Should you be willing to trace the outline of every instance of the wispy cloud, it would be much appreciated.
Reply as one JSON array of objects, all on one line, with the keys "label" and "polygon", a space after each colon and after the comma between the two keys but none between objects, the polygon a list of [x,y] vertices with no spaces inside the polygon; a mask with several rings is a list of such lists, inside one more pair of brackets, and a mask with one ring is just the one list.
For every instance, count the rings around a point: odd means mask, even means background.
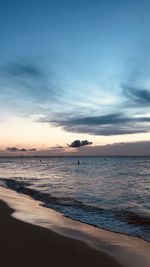
[{"label": "wispy cloud", "polygon": [[140,88],[135,86],[129,85],[123,85],[123,90],[124,94],[128,99],[129,102],[130,100],[130,104],[138,106],[139,108],[142,107],[150,106],[150,90],[144,88]]},{"label": "wispy cloud", "polygon": [[1,69],[5,75],[15,76],[19,78],[24,77],[33,77],[37,78],[39,77],[43,77],[43,73],[42,72],[37,65],[36,65],[32,63],[19,62],[17,63],[13,63],[2,66]]},{"label": "wispy cloud", "polygon": [[137,111],[139,109],[143,109],[150,106],[150,79],[149,81],[150,74],[150,63],[149,42],[147,41],[147,37],[145,34],[145,40],[143,40],[143,43],[136,47],[135,51],[133,51],[133,55],[131,56],[130,54],[130,62],[128,62],[127,69],[125,70],[123,83],[121,85],[124,100],[127,100],[128,102],[127,104],[133,108],[134,110],[134,107]]},{"label": "wispy cloud", "polygon": [[88,133],[94,135],[102,135],[106,136],[113,135],[132,134],[146,132],[150,131],[150,118],[146,117],[130,117],[121,113],[113,113],[111,114],[99,116],[91,116],[85,117],[81,116],[75,117],[71,117],[66,114],[66,117],[53,119],[54,120],[43,119],[43,123],[45,121],[56,126],[61,126],[65,130],[70,132],[79,133]]},{"label": "wispy cloud", "polygon": [[[58,86],[59,82],[54,79],[53,75],[48,73],[44,68],[34,62],[21,61],[5,65],[0,67],[0,78],[1,76],[0,86],[1,91],[0,100],[1,104],[3,101],[15,109],[18,108],[21,115],[22,110],[25,114],[37,114],[41,116],[40,123],[48,123],[57,127],[61,127],[66,131],[74,133],[85,133],[93,135],[105,135],[103,136],[130,134],[142,133],[146,133],[150,131],[150,118],[144,115],[144,111],[139,113],[140,117],[134,114],[138,114],[138,110],[142,108],[143,110],[150,105],[150,91],[143,86],[137,86],[136,78],[138,72],[131,71],[134,78],[132,81],[128,77],[122,86],[122,96],[119,103],[110,107],[109,104],[104,106],[98,105],[94,106],[90,104],[90,99],[85,97],[84,104],[79,98],[78,104],[69,94],[69,93]],[[75,93],[76,98],[79,95],[79,89]],[[90,98],[92,98],[92,92],[90,89]],[[94,110],[93,116],[91,115],[93,110]],[[85,109],[85,102],[87,104]]]},{"label": "wispy cloud", "polygon": [[10,107],[16,110],[18,109],[19,112],[28,114],[33,113],[40,113],[40,111],[49,107],[49,111],[51,105],[56,104],[60,100],[62,95],[62,91],[55,80],[54,75],[46,70],[39,64],[35,62],[25,62],[21,60],[16,63],[12,63],[0,66],[0,88],[1,92],[0,97],[0,102],[9,109]]}]

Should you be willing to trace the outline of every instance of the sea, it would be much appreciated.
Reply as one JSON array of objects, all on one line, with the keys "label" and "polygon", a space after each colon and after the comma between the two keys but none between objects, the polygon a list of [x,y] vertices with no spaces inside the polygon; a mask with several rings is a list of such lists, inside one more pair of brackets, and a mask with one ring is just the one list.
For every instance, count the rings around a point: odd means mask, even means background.
[{"label": "sea", "polygon": [[101,228],[106,229],[110,231],[122,233],[127,235],[139,237],[150,242],[150,157],[132,156],[134,157],[106,157],[90,156],[74,157],[68,156],[64,157],[26,157],[0,158],[0,185],[30,196],[34,199],[40,201],[44,207],[50,208],[62,213],[67,217]]}]

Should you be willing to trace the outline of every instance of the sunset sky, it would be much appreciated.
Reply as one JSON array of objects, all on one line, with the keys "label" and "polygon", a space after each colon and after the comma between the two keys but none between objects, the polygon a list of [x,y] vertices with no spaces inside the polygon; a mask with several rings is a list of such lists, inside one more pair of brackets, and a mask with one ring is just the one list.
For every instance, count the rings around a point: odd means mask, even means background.
[{"label": "sunset sky", "polygon": [[[26,152],[30,153],[33,148],[44,151],[50,150],[52,155],[64,151],[64,147],[76,140],[87,140],[93,144],[86,146],[84,154],[89,149],[97,151],[97,147],[117,143],[128,143],[139,142],[141,150],[141,144],[149,144],[150,140],[150,0],[144,0],[92,0],[75,0],[32,0],[28,1],[18,0],[1,0],[0,5],[0,151],[0,155],[17,152],[21,153]],[[72,148],[65,148],[67,154]],[[29,151],[18,151],[24,148]]]}]

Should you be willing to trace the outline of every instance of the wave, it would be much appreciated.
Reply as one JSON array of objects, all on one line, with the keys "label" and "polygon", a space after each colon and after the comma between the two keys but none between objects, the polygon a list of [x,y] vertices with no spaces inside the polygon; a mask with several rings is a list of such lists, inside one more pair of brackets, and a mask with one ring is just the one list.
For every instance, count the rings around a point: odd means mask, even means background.
[{"label": "wave", "polygon": [[122,210],[124,211],[115,212],[116,214],[117,215],[128,222],[128,223],[137,225],[150,226],[150,218],[147,216],[142,215],[130,210]]},{"label": "wave", "polygon": [[102,212],[104,209],[94,206],[84,204],[82,201],[78,200],[68,197],[61,197],[63,198],[55,197],[53,196],[48,193],[42,192],[41,191],[28,187],[32,185],[31,184],[30,182],[21,181],[17,181],[13,179],[10,179],[0,178],[0,181],[5,183],[5,185],[9,188],[14,190],[20,193],[22,193],[30,196],[36,200],[38,200],[44,202],[48,204],[55,204],[65,206],[72,206],[83,209],[83,210],[87,211],[91,211]]},{"label": "wave", "polygon": [[31,187],[33,186],[32,182],[23,180],[24,181],[19,181],[14,179],[0,178],[0,185],[1,185],[16,191],[30,196],[34,199],[40,201],[42,206],[53,209],[64,214],[65,216],[75,220],[108,230],[134,236],[140,237],[146,241],[150,242],[150,217],[146,214],[138,213],[138,211],[131,209],[131,207],[120,209],[105,209],[101,207],[90,205],[74,198],[68,197],[57,197],[45,192],[43,192]]}]

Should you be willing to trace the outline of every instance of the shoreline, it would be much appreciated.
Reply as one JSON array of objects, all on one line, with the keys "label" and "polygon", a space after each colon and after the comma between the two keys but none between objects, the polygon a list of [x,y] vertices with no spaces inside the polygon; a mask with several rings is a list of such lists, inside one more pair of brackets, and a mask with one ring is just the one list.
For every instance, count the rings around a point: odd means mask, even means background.
[{"label": "shoreline", "polygon": [[[41,206],[45,208],[51,209],[57,212],[62,214],[65,217],[75,221],[95,227],[99,229],[105,230],[111,232],[118,234],[121,234],[130,237],[134,237],[139,238],[146,242],[150,243],[150,239],[147,238],[137,234],[130,234],[126,232],[122,231],[122,232],[118,230],[114,230],[113,228],[109,228],[96,225],[96,224],[85,221],[79,218],[72,217],[68,214],[69,215],[64,214],[63,211],[60,210],[54,206],[54,207],[49,206],[46,201],[45,199],[45,195],[46,195],[47,198],[47,193],[44,195],[42,191],[41,195],[36,189],[34,189],[22,187],[22,185],[19,181],[18,185],[20,185],[19,190],[14,186],[10,184],[10,186],[8,183],[8,188],[7,186],[7,182],[15,182],[15,180],[11,179],[7,179],[7,181],[4,180],[6,184],[6,187],[4,185],[4,187],[9,189],[21,194],[31,197],[33,200],[41,202]],[[57,198],[53,197],[52,195],[52,200],[53,202],[53,198],[55,198],[55,202]]]},{"label": "shoreline", "polygon": [[[86,220],[82,220],[82,218],[77,218],[73,216],[70,216],[70,214],[67,214],[67,215],[61,210],[57,207],[55,207],[55,205],[51,207],[51,205],[47,204],[46,199],[48,194],[43,194],[43,192],[40,192],[35,189],[31,188],[27,188],[23,186],[21,182],[17,182],[19,187],[18,187],[19,189],[11,183],[14,183],[14,181],[16,185],[16,181],[15,180],[10,178],[10,179],[5,180],[5,178],[1,180],[6,183],[6,188],[7,188],[21,194],[31,197],[33,200],[37,201],[42,202],[41,205],[42,206],[55,211],[62,214],[65,217],[78,222],[85,224],[101,229],[111,232],[128,236],[129,237],[134,237],[139,238],[145,241],[150,243],[150,236],[146,236],[146,237],[136,233],[131,233],[133,234],[123,231],[119,230],[115,230],[111,227],[97,225]],[[59,202],[59,198],[51,196],[50,197],[52,198],[52,202],[54,200]],[[7,185],[7,182],[10,182],[10,184]],[[147,224],[149,223],[147,222],[146,222]],[[82,205],[84,204],[83,202]],[[49,199],[48,200],[49,202]]]},{"label": "shoreline", "polygon": [[4,202],[0,201],[0,211],[3,216],[0,221],[0,261],[3,266],[29,266],[58,266],[56,267],[62,266],[71,267],[78,266],[97,267],[101,264],[106,266],[117,267],[122,267],[116,261],[106,254],[93,249],[84,243],[70,238],[61,236],[54,232],[44,228],[19,221],[11,216],[13,210],[8,207]]},{"label": "shoreline", "polygon": [[110,263],[109,266],[119,266],[117,265],[110,265],[113,264],[117,264],[117,262],[122,266],[130,267],[141,266],[148,267],[150,262],[150,258],[149,254],[150,244],[142,239],[134,237],[131,237],[117,233],[112,232],[105,230],[70,219],[55,211],[44,207],[40,206],[41,203],[32,199],[31,197],[27,197],[26,195],[20,194],[12,190],[0,187],[0,199],[7,204],[10,208],[14,210],[10,218],[18,221],[21,223],[27,223],[34,227],[47,228],[47,230],[56,234],[63,238],[71,238],[72,242],[80,242],[97,252],[104,253],[105,257],[108,255],[108,258],[114,259],[115,263]]}]

